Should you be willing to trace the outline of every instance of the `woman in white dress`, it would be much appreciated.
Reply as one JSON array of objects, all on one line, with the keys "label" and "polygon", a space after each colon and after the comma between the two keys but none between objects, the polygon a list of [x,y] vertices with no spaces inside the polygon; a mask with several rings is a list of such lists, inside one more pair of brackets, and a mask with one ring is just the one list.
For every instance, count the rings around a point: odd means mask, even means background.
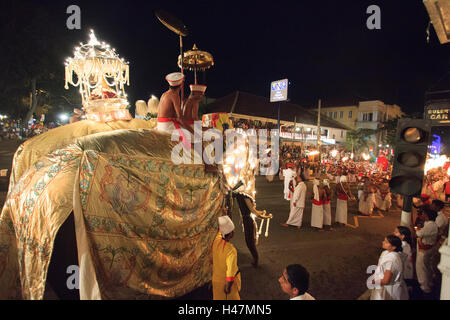
[{"label": "woman in white dress", "polygon": [[371,292],[370,300],[408,300],[409,298],[408,291],[403,276],[403,264],[402,257],[398,254],[402,252],[402,240],[394,235],[388,235],[382,243],[382,248],[385,249],[380,256],[371,284],[373,288]]},{"label": "woman in white dress", "polygon": [[412,242],[411,232],[409,228],[402,226],[397,226],[393,234],[398,237],[402,240],[402,253],[404,268],[404,272],[403,274],[405,281],[407,284],[413,280],[414,276],[414,272],[412,252],[411,246]]}]

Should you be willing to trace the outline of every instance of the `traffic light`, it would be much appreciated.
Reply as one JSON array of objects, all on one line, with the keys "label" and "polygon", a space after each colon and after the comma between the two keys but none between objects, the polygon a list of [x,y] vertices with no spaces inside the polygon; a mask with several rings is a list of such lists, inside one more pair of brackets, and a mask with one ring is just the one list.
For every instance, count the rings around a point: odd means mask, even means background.
[{"label": "traffic light", "polygon": [[430,139],[431,125],[431,121],[422,119],[408,119],[404,118],[398,120],[396,136],[396,143],[394,147],[394,155],[392,175],[390,183],[391,192],[406,196],[419,196],[421,193],[424,174],[424,170],[428,149],[428,144]]}]

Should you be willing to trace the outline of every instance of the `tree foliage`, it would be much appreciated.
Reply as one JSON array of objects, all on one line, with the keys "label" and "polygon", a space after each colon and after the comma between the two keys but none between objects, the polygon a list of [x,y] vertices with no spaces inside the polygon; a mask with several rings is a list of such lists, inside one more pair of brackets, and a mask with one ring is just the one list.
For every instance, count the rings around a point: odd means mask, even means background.
[{"label": "tree foliage", "polygon": [[361,128],[360,129],[354,130],[347,132],[346,139],[346,145],[345,143],[346,150],[351,151],[353,150],[354,153],[358,152],[362,152],[372,146],[372,141],[370,140],[370,136],[374,135],[378,130]]},{"label": "tree foliage", "polygon": [[[79,99],[73,90],[69,92],[64,92],[64,69],[63,62],[68,53],[61,44],[68,44],[67,35],[63,25],[57,25],[48,8],[34,1],[16,0],[3,0],[0,4],[0,18],[2,22],[0,29],[0,47],[2,51],[2,59],[0,59],[0,113],[7,113],[14,117],[25,118],[30,112],[30,106],[44,110],[49,110],[43,106],[57,106],[70,104],[79,105]],[[29,101],[31,95],[33,101]],[[36,90],[31,89],[35,86]]]}]

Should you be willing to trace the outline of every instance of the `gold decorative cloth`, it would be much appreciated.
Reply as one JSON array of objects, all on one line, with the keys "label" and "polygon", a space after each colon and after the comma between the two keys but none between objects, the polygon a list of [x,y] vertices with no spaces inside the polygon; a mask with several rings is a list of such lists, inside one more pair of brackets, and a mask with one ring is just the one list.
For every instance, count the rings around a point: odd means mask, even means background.
[{"label": "gold decorative cloth", "polygon": [[179,297],[210,281],[212,276],[212,244],[218,230],[217,219],[221,214],[224,197],[223,177],[204,172],[203,165],[174,165],[170,159],[172,149],[176,143],[171,141],[169,135],[153,130],[119,130],[92,135],[78,139],[75,143],[41,158],[24,173],[10,193],[0,216],[0,299],[16,298],[33,299],[43,299],[46,277],[56,233],[70,213],[74,212],[80,271],[80,295],[82,299],[159,299]]},{"label": "gold decorative cloth", "polygon": [[14,155],[9,187],[9,193],[16,183],[27,169],[43,156],[47,155],[57,149],[59,149],[74,142],[78,138],[97,133],[111,131],[121,129],[151,129],[156,128],[156,120],[150,120],[134,119],[130,121],[113,121],[104,123],[86,120],[76,122],[55,128],[32,138],[26,141],[19,147]]}]

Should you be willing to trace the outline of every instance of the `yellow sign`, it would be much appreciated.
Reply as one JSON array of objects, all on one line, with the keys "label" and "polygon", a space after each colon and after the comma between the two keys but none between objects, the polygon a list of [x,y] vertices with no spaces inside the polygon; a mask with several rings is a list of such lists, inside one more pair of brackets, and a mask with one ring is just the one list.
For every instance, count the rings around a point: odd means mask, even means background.
[{"label": "yellow sign", "polygon": [[432,120],[449,120],[449,109],[433,109],[427,111],[427,117]]}]

